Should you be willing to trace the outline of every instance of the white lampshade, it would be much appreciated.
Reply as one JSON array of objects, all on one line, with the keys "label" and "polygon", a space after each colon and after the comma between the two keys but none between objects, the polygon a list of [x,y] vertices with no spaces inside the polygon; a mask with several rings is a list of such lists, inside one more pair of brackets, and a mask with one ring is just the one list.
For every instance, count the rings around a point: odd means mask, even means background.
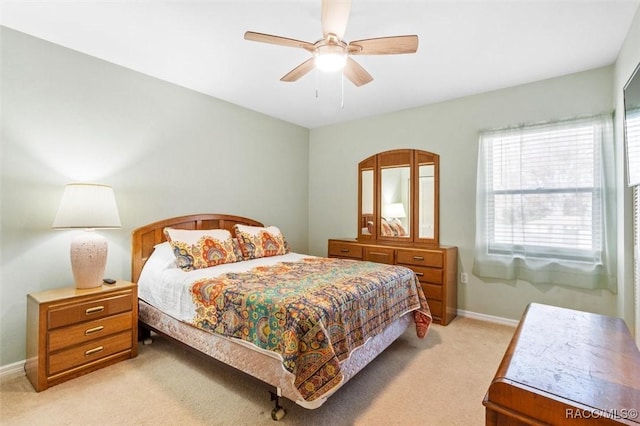
[{"label": "white lampshade", "polygon": [[384,206],[383,211],[383,216],[387,218],[406,218],[406,212],[403,203],[392,203]]},{"label": "white lampshade", "polygon": [[106,265],[108,246],[105,238],[94,232],[94,228],[119,228],[121,225],[113,189],[109,186],[93,184],[69,184],[65,188],[59,208],[52,227],[56,229],[73,228],[83,228],[87,230],[72,241],[70,252],[71,261],[74,278],[77,288],[91,288],[101,286]]},{"label": "white lampshade", "polygon": [[58,211],[53,223],[53,228],[119,228],[121,224],[113,190],[110,186],[94,184],[69,184],[65,188]]}]

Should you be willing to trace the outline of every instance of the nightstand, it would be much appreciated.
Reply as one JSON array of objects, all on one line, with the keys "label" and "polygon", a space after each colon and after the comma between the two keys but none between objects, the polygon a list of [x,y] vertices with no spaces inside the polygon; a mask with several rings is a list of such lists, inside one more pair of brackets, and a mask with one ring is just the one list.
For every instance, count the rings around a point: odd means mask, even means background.
[{"label": "nightstand", "polygon": [[27,299],[27,359],[25,367],[27,376],[36,390],[41,391],[49,387],[120,361],[137,356],[137,332],[138,310],[137,285],[131,282],[118,280],[114,285],[105,285],[90,289],[63,288],[28,294]]}]

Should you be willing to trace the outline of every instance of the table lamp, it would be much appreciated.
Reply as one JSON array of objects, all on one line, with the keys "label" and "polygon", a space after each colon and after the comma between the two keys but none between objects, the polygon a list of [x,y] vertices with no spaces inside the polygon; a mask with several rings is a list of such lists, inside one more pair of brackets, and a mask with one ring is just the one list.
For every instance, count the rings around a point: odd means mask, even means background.
[{"label": "table lamp", "polygon": [[405,209],[403,203],[392,203],[384,206],[383,211],[383,217],[393,219],[405,218],[406,214]]},{"label": "table lamp", "polygon": [[56,229],[82,228],[86,230],[72,240],[70,250],[71,264],[76,287],[81,289],[98,287],[102,285],[106,265],[108,246],[106,239],[93,230],[100,228],[119,228],[121,224],[113,190],[110,186],[95,184],[69,184],[65,188],[59,208],[52,227]]}]

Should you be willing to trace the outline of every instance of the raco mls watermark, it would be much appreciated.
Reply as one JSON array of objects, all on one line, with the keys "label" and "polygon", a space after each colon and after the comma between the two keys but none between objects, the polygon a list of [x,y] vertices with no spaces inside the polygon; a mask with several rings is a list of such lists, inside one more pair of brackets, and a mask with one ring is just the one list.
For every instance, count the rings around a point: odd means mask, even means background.
[{"label": "raco mls watermark", "polygon": [[616,419],[624,419],[628,420],[637,419],[639,415],[638,413],[638,409],[632,408],[628,409],[624,408],[620,409],[610,409],[606,410],[600,409],[590,409],[568,408],[565,411],[565,418],[570,419],[597,419],[601,418]]}]

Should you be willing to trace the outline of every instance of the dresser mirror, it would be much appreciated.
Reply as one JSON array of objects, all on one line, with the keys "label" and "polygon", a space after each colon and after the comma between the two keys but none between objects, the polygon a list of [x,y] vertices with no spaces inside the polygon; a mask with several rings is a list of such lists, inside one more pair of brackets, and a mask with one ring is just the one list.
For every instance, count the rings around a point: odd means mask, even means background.
[{"label": "dresser mirror", "polygon": [[624,88],[625,122],[625,143],[627,164],[628,186],[640,185],[640,64],[639,64]]},{"label": "dresser mirror", "polygon": [[359,163],[359,180],[358,216],[359,223],[358,240],[376,240],[433,245],[439,245],[439,193],[438,189],[439,155],[419,150],[401,149],[382,152],[374,155]]},{"label": "dresser mirror", "polygon": [[434,216],[435,212],[435,168],[434,164],[423,164],[419,166],[418,184],[419,198],[421,202],[419,205],[419,220],[420,226],[419,231],[419,238],[426,239],[431,239],[435,238],[435,220]]},{"label": "dresser mirror", "polygon": [[410,195],[410,166],[380,168],[381,180],[381,215],[379,223],[379,228],[383,236],[393,236],[401,238],[408,238],[410,235],[411,204]]}]

